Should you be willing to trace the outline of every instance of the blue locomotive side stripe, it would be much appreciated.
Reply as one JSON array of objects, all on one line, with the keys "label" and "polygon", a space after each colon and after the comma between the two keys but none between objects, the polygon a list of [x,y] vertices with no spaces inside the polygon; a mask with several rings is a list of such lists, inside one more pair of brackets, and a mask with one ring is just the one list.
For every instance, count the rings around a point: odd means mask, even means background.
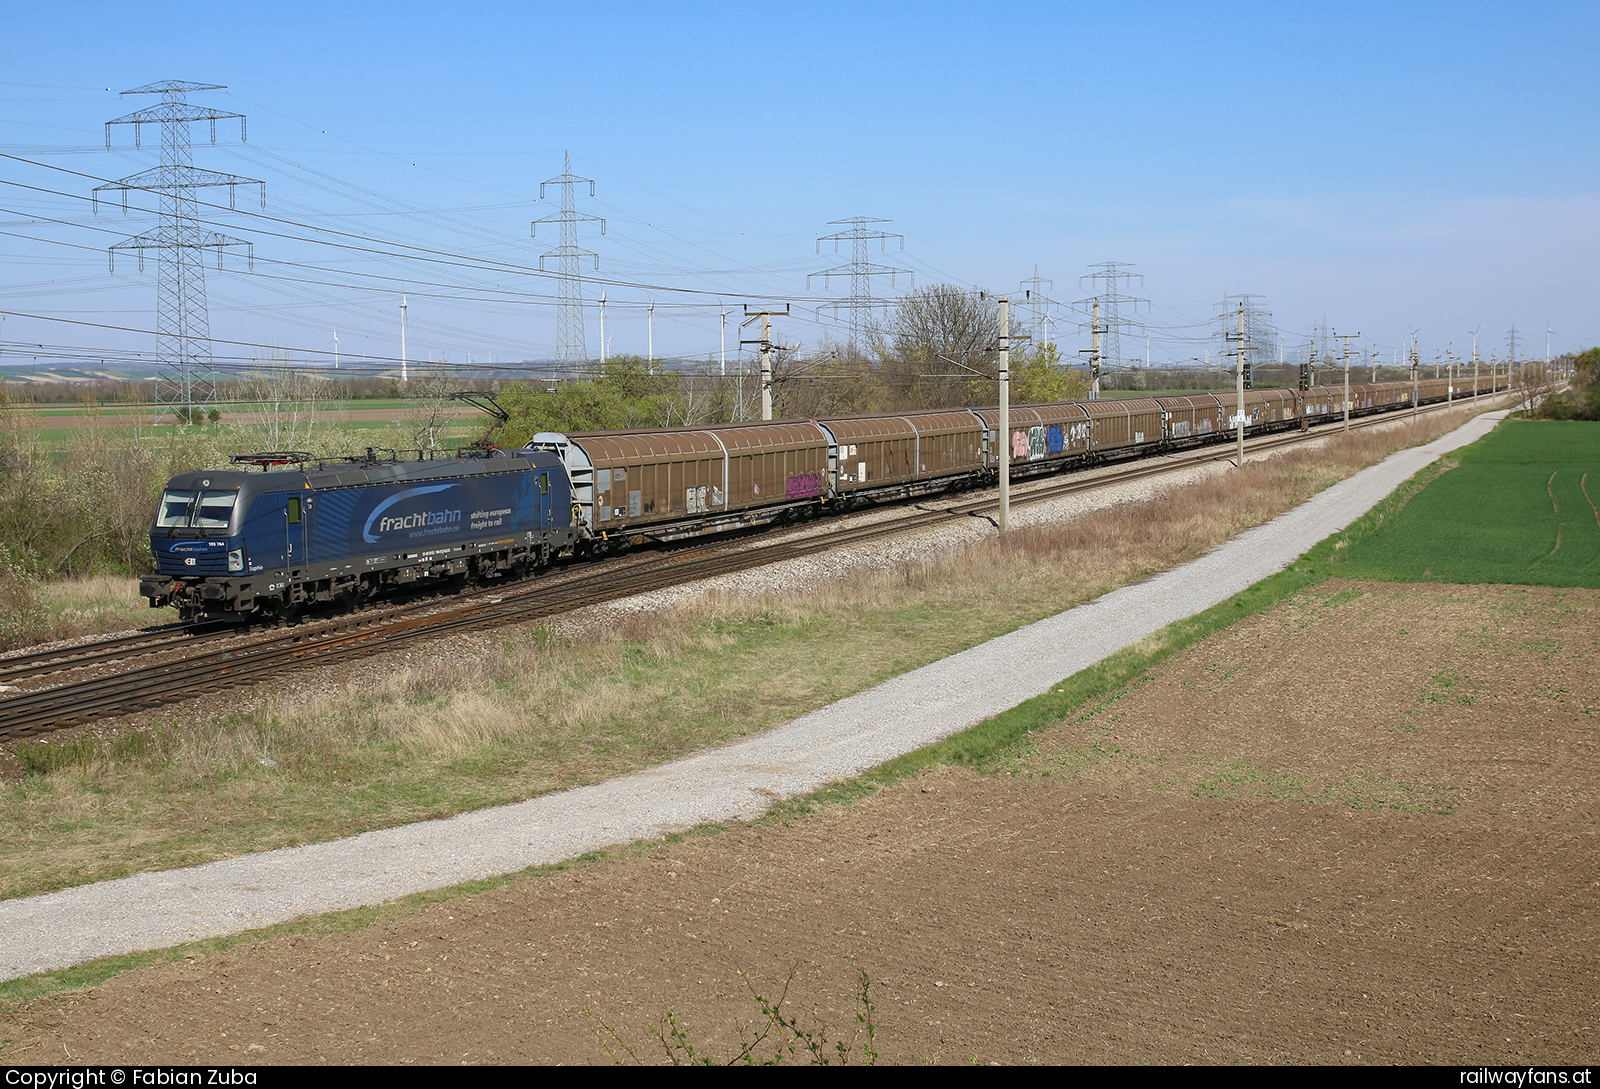
[{"label": "blue locomotive side stripe", "polygon": [[[373,524],[385,510],[397,503],[414,496],[440,492],[459,487],[459,484],[438,485],[408,489],[390,497],[376,507],[367,519],[362,531],[362,538],[369,543],[377,543],[378,538],[371,532]],[[412,528],[409,524],[400,528]],[[412,517],[423,517],[423,515],[416,515]],[[456,518],[459,520],[459,511]]]}]

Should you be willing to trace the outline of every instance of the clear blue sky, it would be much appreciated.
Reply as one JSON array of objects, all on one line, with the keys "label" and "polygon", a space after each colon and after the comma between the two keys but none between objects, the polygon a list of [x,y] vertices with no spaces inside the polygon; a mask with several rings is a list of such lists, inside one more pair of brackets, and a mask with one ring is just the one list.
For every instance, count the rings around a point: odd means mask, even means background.
[{"label": "clear blue sky", "polygon": [[[29,5],[8,15],[0,99],[0,151],[99,178],[123,177],[153,163],[150,153],[104,152],[102,123],[145,103],[111,93],[163,78],[227,84],[194,101],[249,114],[249,145],[226,123],[213,150],[197,126],[196,165],[266,179],[271,216],[533,270],[555,234],[529,239],[529,221],[555,211],[537,183],[560,172],[563,150],[599,188],[578,207],[609,222],[582,235],[601,266],[611,352],[646,350],[645,303],[655,298],[657,354],[717,351],[717,304],[789,298],[803,314],[778,333],[811,346],[838,326],[814,321],[812,308],[849,286],[806,276],[847,259],[815,244],[831,219],[883,216],[906,242],[875,259],[914,271],[917,286],[943,281],[1013,293],[1036,265],[1064,304],[1084,297],[1078,278],[1096,261],[1132,262],[1156,361],[1202,354],[1213,306],[1225,292],[1262,294],[1291,346],[1321,320],[1393,350],[1415,326],[1427,357],[1481,325],[1485,356],[1515,322],[1523,349],[1542,355],[1548,323],[1555,352],[1600,343],[1600,188],[1595,135],[1600,4],[923,4],[306,5]],[[398,293],[411,282],[411,357],[548,358],[557,340],[549,277],[374,257],[303,241],[315,231],[218,213],[217,227],[255,242],[257,276],[236,261],[208,278],[215,337],[325,351],[336,327],[345,354],[396,355]],[[153,221],[10,185],[0,187],[0,309],[153,329],[156,278],[125,258],[108,274],[103,247]],[[6,363],[28,342],[150,351],[154,338],[11,316],[0,327]],[[4,158],[0,179],[83,196],[95,181]],[[1081,339],[1065,307],[1055,329],[1070,353]],[[589,308],[588,348],[598,355],[598,309]]]}]

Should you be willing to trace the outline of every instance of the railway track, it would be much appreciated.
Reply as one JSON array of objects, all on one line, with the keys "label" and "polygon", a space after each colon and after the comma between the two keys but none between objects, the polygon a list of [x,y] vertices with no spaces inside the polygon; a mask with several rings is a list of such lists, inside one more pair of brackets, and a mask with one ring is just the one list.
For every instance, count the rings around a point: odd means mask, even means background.
[{"label": "railway track", "polygon": [[[639,561],[617,560],[528,582],[477,590],[432,608],[380,607],[283,630],[257,631],[248,635],[192,631],[206,625],[175,625],[107,640],[79,647],[0,659],[0,678],[29,676],[62,668],[63,654],[74,668],[197,646],[195,639],[220,639],[220,646],[183,656],[0,698],[0,740],[28,737],[209,694],[304,668],[327,665],[388,651],[424,638],[527,622],[618,599],[976,516],[983,517],[997,508],[997,498],[991,496],[932,507],[916,504],[899,517],[811,536],[761,540],[731,551],[725,541],[697,545]],[[1011,506],[1021,506],[1232,458],[1210,447],[1124,464],[1091,477],[1059,481],[1012,494]],[[1247,444],[1247,453],[1257,453],[1336,433],[1339,423],[1301,432],[1264,436]],[[1392,421],[1394,414],[1352,420],[1352,431]],[[1421,411],[1438,411],[1455,406],[1442,404]]]},{"label": "railway track", "polygon": [[[273,630],[263,625],[251,626],[214,621],[155,626],[124,635],[0,658],[0,685],[54,673],[63,673],[115,663],[172,655],[182,656],[200,643],[215,642],[245,645],[272,636]],[[335,617],[307,617],[293,628],[294,638],[315,638],[325,629],[342,627],[354,617],[367,624],[377,617],[432,608],[448,608],[461,601],[503,592],[496,588],[481,588],[453,593],[436,591],[421,593],[407,599],[395,599],[363,606],[358,613],[343,613]],[[609,565],[627,561],[607,560],[598,562]],[[546,577],[561,577],[560,569]]]},{"label": "railway track", "polygon": [[147,628],[131,634],[95,640],[89,643],[13,655],[0,659],[0,683],[76,667],[80,665],[138,655],[159,648],[180,646],[201,635],[195,629],[217,626],[185,623]]}]

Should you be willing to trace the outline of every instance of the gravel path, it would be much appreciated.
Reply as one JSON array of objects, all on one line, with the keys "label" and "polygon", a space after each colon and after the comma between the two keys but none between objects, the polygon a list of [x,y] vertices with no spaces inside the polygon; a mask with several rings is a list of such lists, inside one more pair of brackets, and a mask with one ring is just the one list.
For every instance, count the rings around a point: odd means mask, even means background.
[{"label": "gravel path", "polygon": [[1428,445],[1399,452],[1189,564],[936,662],[743,742],[602,783],[502,807],[317,844],[134,877],[0,903],[0,980],[56,969],[107,955],[151,949],[270,925],[300,916],[378,903],[408,894],[559,861],[607,845],[652,838],[701,823],[758,816],[776,799],[807,792],[953,734],[1048,690],[1055,683],[1180,619],[1204,610],[1282,569],[1322,539],[1351,523],[1412,475],[1443,454],[1483,437],[1506,414],[1488,413]]}]

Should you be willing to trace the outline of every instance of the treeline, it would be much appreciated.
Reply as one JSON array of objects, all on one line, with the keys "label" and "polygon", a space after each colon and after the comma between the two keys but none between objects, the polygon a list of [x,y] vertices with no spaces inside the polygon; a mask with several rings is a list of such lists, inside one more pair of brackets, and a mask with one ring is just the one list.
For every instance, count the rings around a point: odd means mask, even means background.
[{"label": "treeline", "polygon": [[[1600,421],[1600,348],[1591,348],[1574,356],[1563,357],[1555,362],[1559,365],[1565,364],[1572,369],[1572,379],[1567,388],[1559,390],[1529,389],[1530,394],[1544,393],[1533,414],[1540,419]],[[1531,361],[1522,365],[1529,377],[1523,384],[1531,387],[1536,381],[1542,386],[1554,386],[1549,376],[1541,374],[1544,365]]]},{"label": "treeline", "polygon": [[[774,418],[820,417],[992,404],[997,400],[999,320],[994,302],[949,285],[935,285],[902,298],[890,323],[870,330],[866,345],[824,343],[807,350],[797,347],[775,353],[771,367]],[[556,383],[514,382],[498,394],[511,419],[501,438],[502,445],[520,445],[537,433],[693,425],[760,418],[760,378],[753,373],[723,375],[717,363],[684,370],[630,355],[611,358],[578,380]],[[1033,345],[1018,336],[1010,354],[1011,400],[1017,404],[1081,398],[1089,389],[1086,375],[1065,365],[1055,345]]]},{"label": "treeline", "polygon": [[[120,379],[103,379],[48,382],[24,380],[0,372],[0,396],[12,404],[62,405],[88,402],[108,405],[149,403],[155,394],[153,383]],[[396,378],[383,376],[365,377],[346,377],[319,367],[316,371],[319,397],[334,400],[373,400],[402,399],[411,395]],[[215,384],[215,400],[223,402],[246,400],[258,394],[259,376],[253,373],[218,380]],[[292,366],[286,361],[272,361],[273,368],[280,370]],[[486,380],[490,389],[502,384],[501,380]],[[482,385],[485,380],[472,379],[473,383]],[[419,363],[418,370],[424,370],[428,365]],[[227,413],[225,405],[219,412]]]},{"label": "treeline", "polygon": [[[166,432],[129,424],[126,417],[107,417],[92,409],[74,419],[69,438],[46,441],[45,430],[55,423],[10,400],[0,387],[0,577],[38,579],[102,572],[141,574],[152,570],[148,534],[157,501],[166,482],[175,474],[196,469],[234,467],[230,456],[259,450],[305,449],[320,457],[348,456],[373,443],[374,431],[358,432],[320,423],[316,407],[308,404],[301,384],[314,381],[290,372],[264,372],[253,379],[262,400],[252,408],[230,413],[224,426],[182,426]],[[378,445],[410,445],[410,435],[396,427],[393,438]]]}]

